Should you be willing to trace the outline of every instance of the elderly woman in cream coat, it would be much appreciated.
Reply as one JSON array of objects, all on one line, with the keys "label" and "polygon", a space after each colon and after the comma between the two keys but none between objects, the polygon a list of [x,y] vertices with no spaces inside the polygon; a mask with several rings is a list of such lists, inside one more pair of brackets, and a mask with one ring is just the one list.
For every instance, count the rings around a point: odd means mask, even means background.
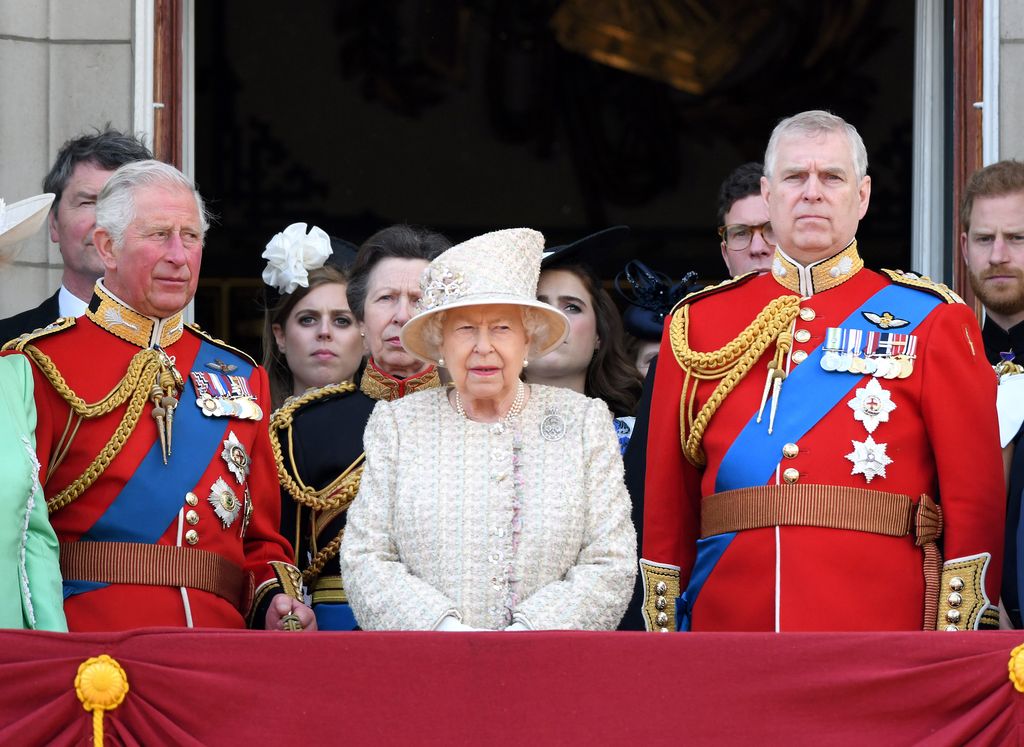
[{"label": "elderly woman in cream coat", "polygon": [[419,358],[446,368],[454,385],[445,389],[425,391],[376,405],[365,431],[366,466],[340,550],[349,601],[363,629],[476,630],[615,629],[632,594],[636,540],[619,450],[606,404],[566,389],[524,384],[519,377],[530,358],[543,355],[565,340],[569,324],[563,313],[535,298],[544,236],[530,229],[511,229],[483,235],[451,248],[432,262],[422,276],[420,311],[402,330],[402,345]]}]

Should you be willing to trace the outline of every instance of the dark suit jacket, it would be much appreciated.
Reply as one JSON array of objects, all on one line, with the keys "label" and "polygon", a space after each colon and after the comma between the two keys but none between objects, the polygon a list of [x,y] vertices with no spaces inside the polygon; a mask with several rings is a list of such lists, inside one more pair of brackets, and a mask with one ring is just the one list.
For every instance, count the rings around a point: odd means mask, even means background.
[{"label": "dark suit jacket", "polygon": [[60,315],[58,298],[59,288],[56,292],[36,307],[7,318],[0,320],[0,345],[27,332],[43,327],[57,319]]}]

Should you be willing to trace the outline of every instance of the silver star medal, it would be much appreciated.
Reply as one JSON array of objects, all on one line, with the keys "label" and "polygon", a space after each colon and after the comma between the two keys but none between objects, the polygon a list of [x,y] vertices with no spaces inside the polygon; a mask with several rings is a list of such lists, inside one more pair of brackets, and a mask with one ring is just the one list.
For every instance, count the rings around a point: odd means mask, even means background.
[{"label": "silver star medal", "polygon": [[873,433],[880,422],[889,422],[889,415],[897,406],[892,401],[890,392],[881,387],[877,379],[871,378],[865,386],[856,389],[855,397],[847,402],[848,406],[854,411],[855,420],[862,422],[868,433]]},{"label": "silver star medal", "polygon": [[221,520],[225,528],[229,528],[238,516],[241,510],[241,503],[227,483],[221,478],[217,478],[211,489],[208,499],[213,508],[215,513]]},{"label": "silver star medal", "polygon": [[228,469],[235,477],[239,484],[243,484],[250,470],[251,460],[245,449],[233,431],[229,431],[229,436],[223,443],[224,447],[221,453],[221,456],[227,464]]},{"label": "silver star medal", "polygon": [[886,477],[885,467],[893,462],[886,454],[887,443],[877,444],[869,434],[863,443],[852,439],[853,451],[845,457],[853,463],[852,475],[863,474],[869,484],[874,477]]}]

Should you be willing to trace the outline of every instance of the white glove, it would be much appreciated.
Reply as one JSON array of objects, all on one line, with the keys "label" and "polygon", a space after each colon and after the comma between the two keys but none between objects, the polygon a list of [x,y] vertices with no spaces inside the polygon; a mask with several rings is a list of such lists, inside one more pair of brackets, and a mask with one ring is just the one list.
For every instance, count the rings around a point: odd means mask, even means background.
[{"label": "white glove", "polygon": [[446,615],[433,630],[445,632],[475,632],[481,630],[464,624],[454,615]]}]

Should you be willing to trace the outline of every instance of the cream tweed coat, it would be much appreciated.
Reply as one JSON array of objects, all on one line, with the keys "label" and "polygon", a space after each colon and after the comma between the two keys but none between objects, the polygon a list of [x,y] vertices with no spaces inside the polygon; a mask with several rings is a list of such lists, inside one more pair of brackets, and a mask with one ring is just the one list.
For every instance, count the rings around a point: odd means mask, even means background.
[{"label": "cream tweed coat", "polygon": [[476,423],[457,414],[448,403],[445,389],[424,391],[376,405],[364,432],[366,463],[358,495],[348,513],[347,527],[340,553],[345,588],[359,624],[363,629],[432,629],[449,613],[473,628],[500,629],[515,621],[534,629],[615,629],[631,596],[636,564],[636,538],[612,416],[603,402],[560,388],[533,385],[524,411],[509,423]]}]

